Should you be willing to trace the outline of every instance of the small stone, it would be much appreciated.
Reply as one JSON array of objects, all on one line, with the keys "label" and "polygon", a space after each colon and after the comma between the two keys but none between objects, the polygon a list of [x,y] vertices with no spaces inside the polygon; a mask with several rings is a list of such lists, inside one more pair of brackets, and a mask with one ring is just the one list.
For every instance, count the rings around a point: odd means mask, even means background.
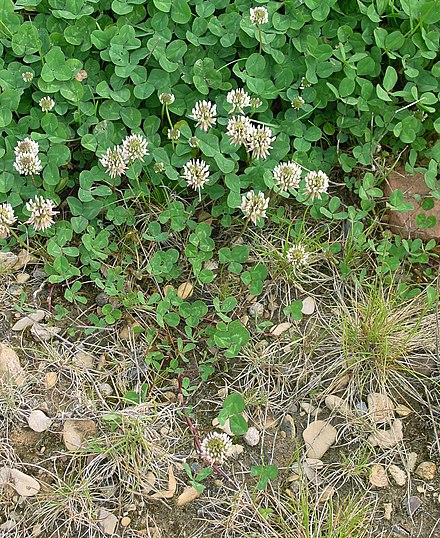
[{"label": "small stone", "polygon": [[305,298],[302,302],[302,308],[301,310],[302,314],[306,315],[310,315],[314,313],[315,309],[315,302],[314,298],[309,296]]},{"label": "small stone", "polygon": [[406,475],[405,471],[398,467],[397,465],[392,464],[388,467],[388,471],[398,486],[405,486],[406,482]]},{"label": "small stone", "polygon": [[20,364],[19,358],[16,352],[12,349],[5,345],[0,343],[0,380],[9,383],[11,383],[16,386],[22,386],[25,382],[25,374],[23,369]]},{"label": "small stone", "polygon": [[327,485],[322,491],[320,495],[319,494],[318,502],[320,503],[324,503],[331,499],[334,495],[336,491],[334,487],[330,485]]},{"label": "small stone", "polygon": [[14,254],[11,252],[3,253],[5,252],[0,252],[0,268],[2,271],[9,270],[13,269],[14,267],[18,262],[18,256]]},{"label": "small stone", "polygon": [[41,433],[49,429],[52,424],[52,420],[41,410],[33,410],[30,414],[28,418],[28,425],[33,431]]},{"label": "small stone", "polygon": [[102,508],[100,508],[98,516],[98,521],[100,526],[105,534],[112,535],[114,534],[117,524],[118,520],[116,516],[110,512]]},{"label": "small stone", "polygon": [[416,465],[418,456],[417,453],[413,452],[409,452],[407,459],[406,468],[411,474],[415,469]]},{"label": "small stone", "polygon": [[94,356],[88,353],[81,350],[75,353],[73,360],[76,366],[88,370],[93,369],[96,360]]},{"label": "small stone", "polygon": [[46,389],[50,389],[54,387],[56,384],[58,379],[58,375],[57,372],[56,372],[50,371],[52,372],[47,372],[45,376],[45,385]]},{"label": "small stone", "polygon": [[325,399],[325,403],[328,409],[345,417],[350,419],[355,418],[350,406],[346,400],[335,395],[328,395]]},{"label": "small stone", "polygon": [[372,421],[376,423],[391,422],[394,417],[394,404],[392,400],[385,394],[377,393],[370,393],[367,398],[367,402],[369,411],[369,415]]},{"label": "small stone", "polygon": [[307,402],[300,402],[300,407],[304,412],[308,414],[312,414],[316,411],[316,407],[312,404]]},{"label": "small stone", "polygon": [[287,331],[293,325],[289,322],[284,322],[273,326],[270,330],[270,334],[274,336],[279,336],[283,333]]},{"label": "small stone", "polygon": [[389,520],[387,521],[391,520],[391,516],[393,508],[392,503],[390,502],[386,503],[384,503],[384,519]]},{"label": "small stone", "polygon": [[408,513],[409,516],[413,516],[415,512],[419,509],[422,504],[422,503],[419,497],[415,496],[411,496],[409,497],[404,499],[402,504],[406,509]]},{"label": "small stone", "polygon": [[418,485],[416,488],[418,493],[425,493],[425,487],[421,485]]},{"label": "small stone", "polygon": [[412,413],[412,409],[402,404],[398,404],[395,408],[395,411],[397,415],[401,417],[405,417],[411,414]]},{"label": "small stone", "polygon": [[356,409],[359,415],[364,415],[368,414],[368,408],[367,404],[363,401],[357,401],[355,405],[355,409]]},{"label": "small stone", "polygon": [[18,494],[24,497],[29,497],[34,496],[40,491],[40,483],[32,477],[16,469],[12,469],[7,467],[0,468],[0,485],[5,484],[10,484]]},{"label": "small stone", "polygon": [[379,430],[372,434],[368,438],[368,442],[373,446],[377,446],[388,449],[393,447],[403,440],[403,430],[402,423],[400,419],[396,419],[391,425],[390,430]]},{"label": "small stone", "polygon": [[432,462],[426,461],[419,464],[415,472],[416,475],[421,478],[425,480],[432,480],[435,476],[437,468],[436,464]]},{"label": "small stone", "polygon": [[229,452],[231,458],[237,459],[243,453],[244,449],[244,448],[242,445],[238,444],[233,444]]},{"label": "small stone", "polygon": [[255,446],[259,444],[260,438],[260,433],[257,428],[254,427],[250,427],[246,433],[244,434],[243,438],[246,443],[251,446]]},{"label": "small stone", "polygon": [[131,521],[130,517],[126,516],[124,516],[121,520],[121,526],[124,527],[128,527],[130,525]]},{"label": "small stone", "polygon": [[370,483],[375,486],[380,488],[387,487],[389,483],[386,470],[381,464],[374,464],[371,469],[370,479]]},{"label": "small stone", "polygon": [[306,447],[306,456],[313,458],[320,459],[335,442],[337,434],[336,429],[330,424],[322,420],[318,420],[311,423],[303,432],[303,437]]},{"label": "small stone", "polygon": [[103,306],[109,302],[109,298],[107,294],[103,292],[101,292],[97,294],[95,298],[95,303],[98,304],[96,305],[101,307]]},{"label": "small stone", "polygon": [[250,316],[255,317],[260,317],[263,315],[264,311],[264,305],[259,302],[255,302],[249,307],[248,311]]},{"label": "small stone", "polygon": [[317,472],[318,470],[323,468],[324,464],[320,459],[312,458],[306,458],[301,464],[301,469],[303,473],[310,482],[316,485],[320,485],[324,481],[320,477]]},{"label": "small stone", "polygon": [[65,421],[63,428],[63,439],[67,450],[72,451],[78,450],[83,447],[83,442],[86,437],[94,435],[96,433],[97,429],[95,422],[91,420],[71,419]]},{"label": "small stone", "polygon": [[112,386],[108,383],[100,383],[99,385],[99,389],[104,396],[108,397],[112,395],[113,394],[113,390]]},{"label": "small stone", "polygon": [[180,285],[177,290],[177,296],[180,298],[184,300],[191,297],[193,294],[194,287],[193,286],[190,282],[185,282]]},{"label": "small stone", "polygon": [[16,275],[16,280],[18,284],[23,284],[27,282],[30,278],[30,275],[27,273],[20,273]]}]

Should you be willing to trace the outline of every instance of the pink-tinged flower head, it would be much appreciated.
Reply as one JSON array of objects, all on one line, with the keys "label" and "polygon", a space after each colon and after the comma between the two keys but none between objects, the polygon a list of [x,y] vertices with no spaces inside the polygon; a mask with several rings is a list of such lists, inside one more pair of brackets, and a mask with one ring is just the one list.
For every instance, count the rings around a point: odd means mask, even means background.
[{"label": "pink-tinged flower head", "polygon": [[122,176],[126,172],[127,166],[127,162],[124,155],[122,148],[118,146],[114,146],[113,148],[108,148],[105,153],[100,159],[100,163],[106,168],[106,172],[114,179],[118,176]]},{"label": "pink-tinged flower head", "polygon": [[209,167],[204,160],[198,160],[192,159],[184,165],[182,177],[186,180],[189,186],[196,190],[200,190],[209,180]]},{"label": "pink-tinged flower head", "polygon": [[30,224],[38,231],[44,231],[52,226],[54,222],[52,217],[58,213],[58,211],[54,211],[55,203],[49,199],[45,199],[41,196],[35,196],[35,198],[28,201],[25,206],[26,210],[30,212],[30,216],[26,224]]},{"label": "pink-tinged flower head", "polygon": [[193,108],[191,113],[191,117],[196,121],[196,127],[198,126],[206,132],[216,123],[216,104],[209,101],[204,100],[202,101],[198,101]]},{"label": "pink-tinged flower head", "polygon": [[293,188],[297,188],[299,187],[302,171],[301,167],[295,162],[290,161],[285,163],[280,163],[274,168],[273,172],[273,176],[279,189],[284,191]]},{"label": "pink-tinged flower head", "polygon": [[305,178],[305,191],[309,194],[312,199],[315,198],[321,199],[321,195],[327,192],[329,185],[329,179],[327,175],[322,171],[314,172],[316,171],[310,171]]},{"label": "pink-tinged flower head", "polygon": [[11,204],[7,203],[2,203],[4,204],[0,204],[0,238],[4,238],[8,236],[10,226],[12,226],[17,219],[12,208]]},{"label": "pink-tinged flower head", "polygon": [[243,212],[245,216],[249,218],[255,225],[258,219],[259,218],[265,218],[269,202],[269,198],[265,197],[264,193],[260,192],[256,195],[252,189],[251,191],[242,196],[242,202],[240,208]]},{"label": "pink-tinged flower head", "polygon": [[227,457],[231,455],[232,443],[231,438],[225,433],[210,432],[201,444],[201,456],[211,465],[222,465],[227,458]]},{"label": "pink-tinged flower head", "polygon": [[265,159],[269,154],[269,150],[272,148],[271,143],[277,138],[274,136],[272,136],[272,132],[270,128],[262,125],[254,126],[249,132],[247,142],[248,150],[252,153],[252,157],[257,159],[261,158]]}]

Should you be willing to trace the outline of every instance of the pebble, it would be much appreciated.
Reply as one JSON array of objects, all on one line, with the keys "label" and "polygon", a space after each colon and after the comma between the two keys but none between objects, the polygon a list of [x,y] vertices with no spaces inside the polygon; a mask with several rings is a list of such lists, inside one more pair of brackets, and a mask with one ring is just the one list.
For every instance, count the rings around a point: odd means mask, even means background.
[{"label": "pebble", "polygon": [[402,404],[398,404],[395,409],[396,414],[401,417],[405,417],[412,413],[412,410],[408,407]]},{"label": "pebble", "polygon": [[309,296],[305,298],[302,302],[302,308],[301,310],[302,314],[306,315],[310,315],[314,313],[316,304],[314,298]]},{"label": "pebble", "polygon": [[105,383],[99,383],[99,389],[104,396],[108,397],[112,395],[113,394],[113,390],[112,386],[108,383],[103,382]]},{"label": "pebble", "polygon": [[280,426],[280,433],[284,433],[285,435],[284,439],[285,438],[294,439],[296,435],[296,429],[293,417],[291,415],[287,414],[284,418]]},{"label": "pebble", "polygon": [[247,432],[244,434],[243,438],[246,443],[250,446],[257,446],[260,440],[260,433],[257,428],[253,427],[249,427]]},{"label": "pebble", "polygon": [[387,521],[391,520],[391,516],[393,508],[392,503],[390,502],[386,503],[384,503],[384,519],[389,520]]},{"label": "pebble", "polygon": [[86,436],[90,436],[95,434],[97,430],[96,423],[91,420],[71,419],[65,421],[63,427],[63,441],[68,451],[75,451],[81,448],[84,440]]},{"label": "pebble", "polygon": [[99,524],[105,534],[112,535],[114,534],[117,524],[118,520],[116,516],[110,512],[102,508],[100,508],[98,516]]},{"label": "pebble", "polygon": [[40,491],[40,483],[32,477],[16,469],[12,469],[7,467],[0,468],[0,485],[7,483],[11,485],[20,496],[27,497],[35,496]]},{"label": "pebble", "polygon": [[396,465],[393,464],[389,466],[388,471],[398,486],[405,486],[406,482],[406,475],[405,471],[400,468]]},{"label": "pebble", "polygon": [[96,360],[94,356],[88,353],[81,350],[76,352],[74,356],[73,361],[75,365],[81,368],[89,370],[89,369],[93,369]]},{"label": "pebble", "polygon": [[355,418],[350,406],[346,400],[335,395],[328,395],[325,399],[325,403],[328,409],[337,413],[345,417],[349,419]]},{"label": "pebble", "polygon": [[130,525],[131,521],[130,517],[126,516],[121,519],[121,525],[122,527],[126,527]]},{"label": "pebble", "polygon": [[194,287],[193,286],[190,282],[185,282],[180,285],[177,290],[177,296],[180,298],[184,300],[191,297],[193,294]]},{"label": "pebble", "polygon": [[370,479],[370,483],[375,486],[379,488],[388,487],[389,483],[386,470],[381,464],[374,464],[371,469]]},{"label": "pebble", "polygon": [[320,459],[335,442],[337,434],[336,429],[330,424],[322,420],[318,420],[311,423],[303,432],[303,437],[306,447],[306,456],[313,458]]},{"label": "pebble", "polygon": [[27,282],[30,278],[30,275],[27,273],[20,273],[16,275],[16,280],[18,284],[23,284]]},{"label": "pebble", "polygon": [[417,459],[418,457],[417,453],[413,452],[410,452],[408,455],[406,467],[409,473],[413,472],[416,466]]},{"label": "pebble", "polygon": [[331,499],[334,495],[336,491],[334,487],[330,485],[327,485],[322,491],[320,495],[319,496],[318,502],[320,503],[324,503]]},{"label": "pebble", "polygon": [[259,302],[255,302],[249,307],[248,311],[250,315],[254,317],[258,317],[262,316],[264,312],[264,308],[263,304]]},{"label": "pebble", "polygon": [[419,477],[425,480],[432,480],[435,476],[437,468],[436,464],[432,462],[426,461],[421,463],[420,463],[415,471],[415,474]]},{"label": "pebble", "polygon": [[41,433],[49,429],[52,424],[52,420],[41,410],[33,410],[30,414],[28,418],[28,425],[33,431]]},{"label": "pebble", "polygon": [[56,372],[50,371],[52,372],[47,372],[45,376],[45,385],[46,389],[50,389],[54,387],[56,384],[58,379],[58,375],[57,372]]},{"label": "pebble", "polygon": [[16,352],[12,349],[5,345],[0,343],[0,379],[8,383],[12,383],[16,386],[22,386],[25,382],[25,373],[22,367],[21,367],[19,358]]},{"label": "pebble", "polygon": [[394,416],[394,404],[392,400],[385,394],[377,393],[370,393],[367,398],[367,402],[368,406],[370,419],[374,422],[377,423],[389,422],[393,420]]},{"label": "pebble", "polygon": [[413,516],[415,512],[419,509],[422,504],[422,503],[419,497],[415,496],[411,496],[409,497],[404,499],[402,504],[406,509],[408,513],[409,516]]},{"label": "pebble", "polygon": [[95,298],[95,302],[98,306],[102,307],[103,306],[109,302],[109,298],[107,294],[103,292],[101,292],[97,294]]},{"label": "pebble", "polygon": [[308,414],[312,414],[316,411],[316,407],[310,403],[306,402],[300,402],[300,407],[304,412]]}]

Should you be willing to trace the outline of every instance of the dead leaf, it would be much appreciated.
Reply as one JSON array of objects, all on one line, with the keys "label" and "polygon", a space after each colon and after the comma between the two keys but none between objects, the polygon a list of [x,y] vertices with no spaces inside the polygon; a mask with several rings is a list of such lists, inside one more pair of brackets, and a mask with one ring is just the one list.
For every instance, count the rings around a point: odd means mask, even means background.
[{"label": "dead leaf", "polygon": [[195,500],[200,494],[193,486],[192,486],[185,488],[185,489],[179,496],[177,500],[177,506],[182,506],[187,504]]},{"label": "dead leaf", "polygon": [[270,331],[270,334],[274,336],[278,336],[280,335],[289,329],[292,325],[292,323],[288,322],[284,322],[279,324],[272,327]]},{"label": "dead leaf", "polygon": [[28,497],[35,496],[39,492],[40,488],[39,482],[32,477],[16,469],[12,469],[7,467],[3,467],[0,471],[0,484],[9,483],[16,491],[20,495],[24,497]]},{"label": "dead leaf", "polygon": [[178,287],[177,294],[178,297],[184,300],[192,296],[193,294],[193,286],[190,282],[187,282],[183,283]]},{"label": "dead leaf", "polygon": [[387,487],[389,484],[387,473],[385,468],[380,464],[374,464],[371,469],[370,482],[373,485],[380,488]]}]

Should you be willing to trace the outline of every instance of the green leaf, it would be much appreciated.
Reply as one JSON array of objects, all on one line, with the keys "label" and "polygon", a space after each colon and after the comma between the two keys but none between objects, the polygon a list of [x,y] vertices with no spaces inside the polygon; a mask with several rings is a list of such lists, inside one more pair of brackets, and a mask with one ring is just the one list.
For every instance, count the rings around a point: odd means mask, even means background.
[{"label": "green leaf", "polygon": [[192,15],[191,10],[187,1],[185,0],[172,0],[171,7],[171,17],[173,21],[177,24],[186,24],[190,20]]},{"label": "green leaf", "polygon": [[392,90],[396,83],[398,79],[397,71],[396,71],[394,67],[390,66],[388,66],[386,70],[385,75],[383,81],[383,85],[385,89],[387,92]]}]

